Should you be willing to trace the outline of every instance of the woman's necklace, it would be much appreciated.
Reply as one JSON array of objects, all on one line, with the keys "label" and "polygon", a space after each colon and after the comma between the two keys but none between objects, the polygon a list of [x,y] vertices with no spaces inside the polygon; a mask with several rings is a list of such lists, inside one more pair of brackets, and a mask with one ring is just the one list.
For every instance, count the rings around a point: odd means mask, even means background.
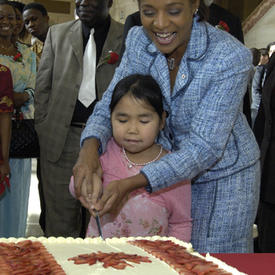
[{"label": "woman's necklace", "polygon": [[142,163],[135,163],[130,160],[129,159],[127,156],[126,152],[123,146],[123,148],[122,148],[124,156],[128,163],[128,168],[132,168],[134,166],[144,166],[153,162],[157,160],[160,156],[163,150],[162,146],[160,144],[160,151],[156,157],[152,160],[148,162]]},{"label": "woman's necklace", "polygon": [[174,70],[175,66],[175,58],[167,58],[168,67],[170,71]]},{"label": "woman's necklace", "polygon": [[16,61],[14,58],[18,53],[17,47],[12,43],[8,46],[6,46],[0,45],[0,54],[3,55],[11,57]]}]

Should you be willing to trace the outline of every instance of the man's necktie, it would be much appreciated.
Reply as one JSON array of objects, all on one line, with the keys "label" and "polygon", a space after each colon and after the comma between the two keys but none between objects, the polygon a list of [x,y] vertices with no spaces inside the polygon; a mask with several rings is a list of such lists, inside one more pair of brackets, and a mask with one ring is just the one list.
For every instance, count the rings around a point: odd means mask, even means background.
[{"label": "man's necktie", "polygon": [[96,75],[96,47],[94,39],[94,29],[91,29],[90,36],[87,44],[85,50],[83,57],[83,75],[81,84],[78,97],[79,101],[86,107],[88,107],[96,98],[95,73]]}]

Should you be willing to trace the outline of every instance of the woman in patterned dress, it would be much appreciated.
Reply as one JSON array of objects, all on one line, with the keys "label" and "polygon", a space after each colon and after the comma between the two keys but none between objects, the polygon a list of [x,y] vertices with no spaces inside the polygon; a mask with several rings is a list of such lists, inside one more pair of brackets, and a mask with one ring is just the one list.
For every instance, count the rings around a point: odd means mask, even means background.
[{"label": "woman in patterned dress", "polygon": [[11,74],[10,70],[6,67],[0,64],[0,198],[3,193],[8,185],[8,179],[10,171],[9,160],[9,146],[11,134],[11,115],[13,111],[12,87],[12,81]]},{"label": "woman in patterned dress", "polygon": [[[4,65],[10,69],[12,75],[13,85],[14,108],[19,109],[22,113],[24,118],[33,118],[34,111],[33,100],[36,72],[36,58],[34,53],[25,45],[20,43],[13,38],[17,31],[16,26],[16,16],[14,8],[7,2],[0,2],[0,63]],[[0,200],[0,237],[25,237],[30,182],[31,178],[31,159],[18,159],[12,158],[9,163],[10,165],[10,183],[11,187],[9,192],[5,192],[4,196]]]}]

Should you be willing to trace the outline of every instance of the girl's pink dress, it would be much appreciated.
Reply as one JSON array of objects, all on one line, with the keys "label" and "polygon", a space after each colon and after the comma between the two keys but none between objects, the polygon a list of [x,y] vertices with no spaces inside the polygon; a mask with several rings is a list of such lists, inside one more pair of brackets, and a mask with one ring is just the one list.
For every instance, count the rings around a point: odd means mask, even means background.
[{"label": "girl's pink dress", "polygon": [[[152,236],[156,235],[165,236],[173,236],[184,241],[189,242],[191,238],[192,221],[191,216],[191,188],[190,181],[185,181],[169,188],[163,189],[161,191],[150,194],[142,188],[132,192],[119,213],[116,217],[108,214],[101,218],[101,225],[104,238],[112,237],[147,236]],[[121,147],[117,145],[112,137],[108,143],[106,152],[100,158],[103,171],[103,185],[105,186],[112,181],[132,176],[138,174],[141,166],[128,167],[128,163],[123,154]],[[95,219],[91,216],[86,235],[89,237],[95,237],[99,236],[96,224]],[[73,177],[70,184],[70,191],[74,197],[74,190]]]}]

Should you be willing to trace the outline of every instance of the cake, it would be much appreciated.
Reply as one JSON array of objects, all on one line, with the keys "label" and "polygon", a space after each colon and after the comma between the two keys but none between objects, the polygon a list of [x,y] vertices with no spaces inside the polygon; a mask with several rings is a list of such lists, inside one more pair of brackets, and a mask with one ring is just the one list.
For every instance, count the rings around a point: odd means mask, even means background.
[{"label": "cake", "polygon": [[[203,256],[193,251],[192,245],[181,241],[171,237],[156,237],[120,238],[114,238],[103,240],[99,238],[74,239],[61,237],[57,238],[52,237],[48,238],[34,238],[22,239],[10,238],[8,239],[0,238],[0,266],[1,274],[18,274],[61,275],[66,274],[70,275],[103,274],[113,275],[118,274],[124,275],[139,274],[155,274],[159,275],[186,274],[204,274],[215,275],[222,274],[245,275],[236,269],[209,255]],[[37,256],[38,260],[31,256],[32,259],[28,259],[30,256],[25,256],[24,265],[32,265],[36,264],[35,272],[19,273],[4,272],[9,264],[16,270],[17,266],[21,267],[20,263],[14,264],[15,260],[6,261],[8,257],[16,258],[12,250],[18,251],[21,258],[29,252]],[[41,265],[46,271],[50,265],[53,272],[38,272]],[[29,266],[29,270],[34,267]]]}]

